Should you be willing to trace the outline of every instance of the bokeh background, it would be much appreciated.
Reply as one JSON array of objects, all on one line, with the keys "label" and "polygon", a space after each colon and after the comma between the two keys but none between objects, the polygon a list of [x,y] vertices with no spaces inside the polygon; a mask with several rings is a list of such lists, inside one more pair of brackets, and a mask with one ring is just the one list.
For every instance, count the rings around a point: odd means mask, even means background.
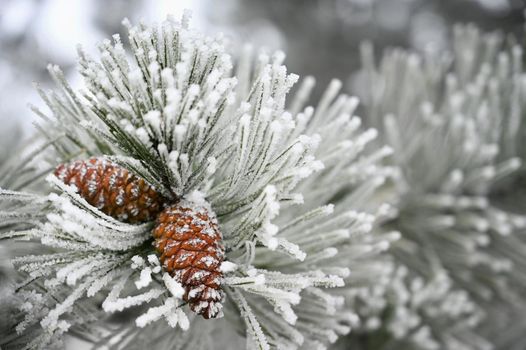
[{"label": "bokeh background", "polygon": [[[80,86],[81,82],[75,72],[77,43],[81,43],[87,52],[96,55],[98,43],[116,33],[123,34],[122,19],[126,17],[132,21],[161,22],[169,13],[179,18],[185,9],[192,11],[192,26],[209,34],[224,32],[235,51],[246,42],[270,50],[280,49],[287,54],[286,63],[290,71],[303,75],[314,75],[318,81],[315,99],[332,78],[342,79],[347,92],[360,95],[360,81],[357,76],[360,63],[360,44],[366,40],[372,42],[376,52],[395,46],[439,54],[449,46],[453,23],[473,23],[486,31],[500,31],[513,34],[524,41],[524,20],[526,0],[220,0],[0,0],[0,137],[1,142],[0,159],[9,152],[9,145],[19,138],[31,136],[31,123],[36,118],[27,105],[43,105],[32,84],[37,83],[48,89],[53,84],[45,70],[49,62],[60,65],[74,86]],[[0,280],[8,277],[8,268],[0,266]],[[72,342],[70,349],[80,349],[79,344]]]},{"label": "bokeh background", "polygon": [[359,64],[359,44],[365,40],[372,41],[378,51],[391,46],[409,47],[419,51],[439,51],[447,47],[452,24],[471,22],[488,31],[499,30],[522,36],[526,0],[265,0],[5,0],[0,0],[0,116],[3,133],[20,121],[26,134],[34,117],[27,106],[29,102],[39,106],[40,102],[33,86],[34,81],[46,86],[50,84],[46,69],[48,62],[60,65],[74,84],[80,83],[74,72],[76,60],[76,44],[81,43],[87,52],[96,53],[97,43],[115,33],[122,32],[121,20],[126,17],[133,21],[161,22],[168,13],[180,17],[185,8],[191,10],[193,15],[192,26],[208,33],[222,32],[230,39],[234,47],[247,42],[271,50],[280,49],[287,53],[287,64],[290,70],[301,75],[314,75],[318,82],[318,94],[330,79],[336,77],[345,81],[350,92],[360,88],[351,79]]}]

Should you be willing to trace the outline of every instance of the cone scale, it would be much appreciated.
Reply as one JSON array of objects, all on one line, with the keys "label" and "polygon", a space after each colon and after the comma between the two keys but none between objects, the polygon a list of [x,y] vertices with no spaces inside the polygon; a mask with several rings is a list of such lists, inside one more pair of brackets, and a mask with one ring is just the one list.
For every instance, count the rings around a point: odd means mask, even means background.
[{"label": "cone scale", "polygon": [[140,223],[154,220],[163,207],[164,199],[156,190],[143,179],[132,174],[126,169],[103,158],[91,158],[87,160],[80,160],[67,164],[61,164],[55,170],[54,174],[63,182],[68,185],[74,185],[81,196],[90,204],[96,207],[103,212],[121,221],[131,223]]},{"label": "cone scale", "polygon": [[191,309],[205,318],[214,318],[221,315],[222,303],[225,294],[221,289],[222,273],[219,268],[224,259],[224,248],[222,244],[222,236],[219,230],[216,217],[207,207],[184,200],[177,204],[169,207],[162,211],[158,218],[153,234],[155,239],[154,243],[164,269],[176,280],[182,284],[186,291],[184,298],[189,304]]}]

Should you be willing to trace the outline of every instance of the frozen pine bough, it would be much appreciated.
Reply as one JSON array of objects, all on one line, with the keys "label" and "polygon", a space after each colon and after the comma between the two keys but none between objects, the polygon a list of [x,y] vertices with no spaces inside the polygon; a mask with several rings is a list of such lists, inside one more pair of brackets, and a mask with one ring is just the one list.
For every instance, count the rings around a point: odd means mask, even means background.
[{"label": "frozen pine bough", "polygon": [[[41,175],[50,171],[47,167],[38,160],[38,155],[50,144],[40,139],[30,141],[24,140],[22,131],[18,123],[6,123],[1,131],[0,140],[1,145],[0,158],[0,188],[2,188],[2,199],[0,203],[0,233],[11,232],[10,236],[16,236],[13,231],[21,232],[39,223],[46,216],[42,211],[46,204],[39,195],[31,193],[19,193],[21,189],[35,188],[41,181]],[[24,301],[20,295],[15,295],[15,289],[17,283],[15,273],[10,259],[16,251],[29,253],[33,251],[42,251],[42,247],[38,243],[27,242],[22,246],[18,246],[16,242],[4,240],[0,240],[0,315],[10,315],[0,320],[0,333],[5,340],[14,334],[14,330],[18,323],[22,322],[25,317],[22,310]],[[34,202],[30,207],[24,204],[29,202]]]},{"label": "frozen pine bough", "polygon": [[[358,100],[338,93],[340,83],[334,81],[316,107],[306,106],[314,79],[304,79],[294,97],[287,97],[298,76],[287,73],[282,54],[244,55],[234,64],[220,38],[209,38],[189,29],[186,17],[180,24],[170,18],[159,27],[127,24],[131,51],[127,52],[118,36],[100,44],[100,61],[89,58],[79,49],[81,74],[86,88],[74,92],[56,66],[48,67],[60,89],[41,93],[50,111],[35,110],[43,119],[38,129],[54,146],[45,156],[54,167],[67,162],[68,171],[50,171],[46,178],[48,186],[37,193],[1,191],[3,203],[15,195],[17,204],[11,215],[21,223],[29,219],[16,208],[25,208],[36,217],[33,226],[2,233],[2,238],[39,241],[50,253],[18,256],[12,261],[23,277],[17,287],[23,302],[24,319],[2,343],[4,349],[24,347],[31,349],[59,347],[65,333],[90,341],[97,348],[117,349],[172,348],[210,349],[214,346],[245,343],[248,349],[323,348],[362,322],[354,307],[356,292],[388,278],[389,262],[383,253],[398,236],[397,232],[374,233],[379,222],[389,216],[390,209],[372,197],[394,171],[380,163],[392,150],[372,147],[377,131],[362,129],[360,119],[353,115]],[[131,223],[128,219],[149,206],[149,198],[163,198],[158,219]]]},{"label": "frozen pine bough", "polygon": [[[394,155],[389,159],[401,170],[394,182],[399,195],[395,206],[398,214],[384,225],[387,229],[400,231],[402,238],[390,250],[398,265],[388,292],[388,304],[367,308],[371,313],[378,312],[384,321],[372,323],[378,331],[371,334],[371,339],[386,335],[378,345],[390,348],[403,345],[420,349],[488,349],[494,346],[508,348],[500,338],[519,333],[516,329],[507,333],[498,331],[503,315],[523,304],[520,291],[524,288],[523,230],[526,223],[523,213],[505,209],[490,195],[501,182],[516,176],[521,166],[520,134],[524,116],[525,90],[522,48],[511,41],[505,41],[497,34],[483,35],[472,26],[455,27],[452,49],[450,53],[422,55],[397,49],[387,51],[376,64],[369,44],[363,47],[363,69],[359,77],[367,88],[361,90],[368,122],[379,130],[380,140],[394,148]],[[525,316],[515,316],[515,324]]]}]

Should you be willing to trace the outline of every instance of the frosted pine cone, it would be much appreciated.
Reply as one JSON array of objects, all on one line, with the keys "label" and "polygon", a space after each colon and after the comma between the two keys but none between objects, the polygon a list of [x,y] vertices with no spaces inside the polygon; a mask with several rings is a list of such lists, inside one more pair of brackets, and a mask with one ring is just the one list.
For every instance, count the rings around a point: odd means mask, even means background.
[{"label": "frosted pine cone", "polygon": [[224,294],[220,287],[223,276],[220,267],[224,257],[224,248],[222,244],[222,235],[218,228],[217,220],[215,215],[206,203],[198,204],[186,200],[182,201],[163,210],[159,216],[153,234],[155,240],[154,244],[160,256],[160,260],[165,270],[185,288],[184,300],[188,302],[192,310],[206,319],[213,318],[220,316]]},{"label": "frosted pine cone", "polygon": [[143,179],[132,174],[126,169],[103,158],[91,158],[87,160],[78,160],[68,164],[61,164],[55,170],[54,174],[67,185],[75,185],[80,195],[90,204],[96,207],[103,212],[121,221],[132,223],[138,223],[153,220],[162,208],[164,200],[156,190]]}]

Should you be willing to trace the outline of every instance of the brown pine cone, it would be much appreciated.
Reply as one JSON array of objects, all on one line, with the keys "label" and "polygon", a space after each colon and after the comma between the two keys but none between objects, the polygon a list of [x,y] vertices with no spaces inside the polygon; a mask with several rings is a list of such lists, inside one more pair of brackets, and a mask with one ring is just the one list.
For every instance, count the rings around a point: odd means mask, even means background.
[{"label": "brown pine cone", "polygon": [[87,160],[80,160],[67,164],[61,164],[55,170],[54,174],[67,185],[75,185],[79,194],[90,204],[96,207],[103,212],[123,222],[138,223],[154,220],[156,216],[163,208],[164,199],[156,190],[143,179],[132,174],[126,169],[103,158],[91,158]]},{"label": "brown pine cone", "polygon": [[218,228],[218,224],[215,215],[207,205],[200,205],[186,200],[182,201],[163,210],[159,216],[153,234],[155,240],[154,244],[160,256],[160,260],[165,270],[185,288],[184,300],[188,302],[192,310],[206,319],[214,318],[221,314],[222,304],[224,293],[220,288],[223,275],[220,269],[221,264],[224,259],[224,248],[222,244],[222,235]]}]

